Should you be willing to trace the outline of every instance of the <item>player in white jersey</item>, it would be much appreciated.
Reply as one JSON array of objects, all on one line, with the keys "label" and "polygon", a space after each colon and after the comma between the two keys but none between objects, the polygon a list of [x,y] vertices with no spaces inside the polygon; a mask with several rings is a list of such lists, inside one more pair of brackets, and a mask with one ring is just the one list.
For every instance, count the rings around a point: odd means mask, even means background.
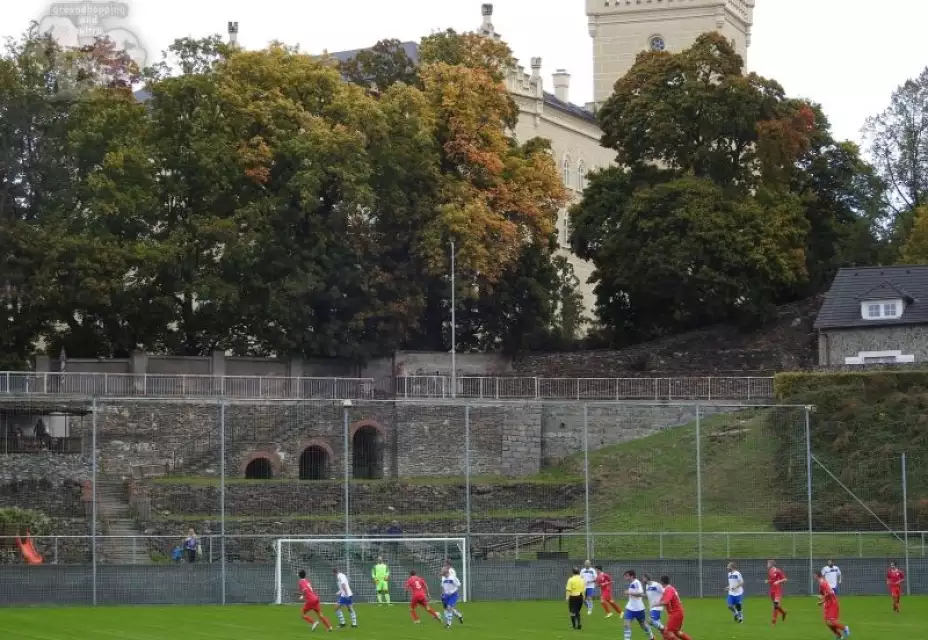
[{"label": "player in white jersey", "polygon": [[450,627],[455,616],[458,620],[463,625],[463,615],[457,610],[456,605],[458,600],[461,583],[452,572],[454,570],[447,566],[443,569],[442,576],[442,595],[441,599],[445,612],[445,621],[446,627]]},{"label": "player in white jersey", "polygon": [[664,587],[660,583],[656,581],[648,574],[642,574],[642,579],[650,611],[650,626],[658,629],[663,632],[664,626],[661,619],[664,611],[664,605],[661,603],[664,591]]},{"label": "player in white jersey", "polygon": [[743,610],[744,580],[742,575],[733,561],[728,564],[728,583],[725,588],[727,595],[727,606],[732,613],[735,621],[740,624],[744,621]]},{"label": "player in white jersey", "polygon": [[826,565],[821,571],[821,573],[836,595],[838,595],[839,587],[842,582],[842,574],[840,568],[836,566],[833,560],[829,559],[826,564]]},{"label": "player in white jersey", "polygon": [[443,566],[442,570],[440,574],[440,577],[444,578],[446,569],[448,571],[448,575],[453,578],[456,578],[456,573],[451,563],[450,559],[446,559]]},{"label": "player in white jersey", "polygon": [[353,607],[353,593],[350,587],[347,576],[337,568],[333,568],[333,574],[335,575],[338,592],[335,612],[339,623],[339,627],[346,627],[345,617],[342,609],[347,608],[350,614],[351,626],[356,628],[358,626],[356,613]]},{"label": "player in white jersey", "polygon": [[597,573],[590,560],[586,560],[584,567],[580,573],[585,582],[586,587],[585,592],[585,601],[588,611],[588,615],[592,615],[593,610],[596,585]]},{"label": "player in white jersey", "polygon": [[650,640],[654,640],[654,636],[647,619],[644,600],[645,595],[645,591],[640,581],[637,579],[635,571],[629,570],[623,575],[628,585],[626,592],[628,597],[628,601],[623,615],[624,621],[624,636],[625,640],[631,640],[632,634],[631,621],[636,621]]}]

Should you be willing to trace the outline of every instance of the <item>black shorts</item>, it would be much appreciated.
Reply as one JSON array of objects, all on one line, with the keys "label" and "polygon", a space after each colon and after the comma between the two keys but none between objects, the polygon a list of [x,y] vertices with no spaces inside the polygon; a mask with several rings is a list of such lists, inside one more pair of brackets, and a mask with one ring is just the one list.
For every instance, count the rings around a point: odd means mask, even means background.
[{"label": "black shorts", "polygon": [[584,599],[585,598],[581,595],[577,596],[570,596],[568,599],[568,604],[569,610],[571,615],[579,615],[582,610]]}]

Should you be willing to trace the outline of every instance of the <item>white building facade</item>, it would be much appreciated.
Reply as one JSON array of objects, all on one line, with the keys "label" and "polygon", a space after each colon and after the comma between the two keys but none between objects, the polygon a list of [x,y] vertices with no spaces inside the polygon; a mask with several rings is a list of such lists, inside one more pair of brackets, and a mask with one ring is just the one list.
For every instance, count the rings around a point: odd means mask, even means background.
[{"label": "white building facade", "polygon": [[[718,31],[728,37],[745,60],[749,46],[755,0],[586,0],[586,8],[593,45],[594,102],[580,106],[570,101],[570,74],[561,68],[552,74],[551,92],[547,90],[543,79],[541,58],[532,58],[528,73],[522,64],[507,74],[507,86],[519,107],[520,115],[514,135],[522,141],[537,137],[548,139],[573,203],[579,200],[590,172],[613,164],[615,153],[599,145],[602,134],[594,114],[596,105],[603,103],[612,94],[614,83],[630,69],[639,53],[648,49],[674,51],[686,49],[704,32]],[[568,258],[580,283],[586,315],[591,321],[594,317],[595,297],[589,280],[593,269],[591,264],[578,258],[568,250],[569,221],[566,209],[560,212],[557,227],[561,250]],[[485,3],[482,7],[483,20],[479,32],[489,37],[498,37],[492,23],[493,5]]]}]

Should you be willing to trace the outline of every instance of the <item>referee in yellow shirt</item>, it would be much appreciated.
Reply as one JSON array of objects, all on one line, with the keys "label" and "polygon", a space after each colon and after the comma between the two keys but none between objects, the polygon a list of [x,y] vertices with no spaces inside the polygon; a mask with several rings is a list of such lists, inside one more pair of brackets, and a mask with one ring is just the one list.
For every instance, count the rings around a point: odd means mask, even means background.
[{"label": "referee in yellow shirt", "polygon": [[569,609],[572,627],[578,631],[582,628],[581,621],[581,612],[583,605],[586,586],[586,582],[580,575],[580,568],[574,567],[572,571],[572,575],[568,580],[566,586],[566,599]]}]

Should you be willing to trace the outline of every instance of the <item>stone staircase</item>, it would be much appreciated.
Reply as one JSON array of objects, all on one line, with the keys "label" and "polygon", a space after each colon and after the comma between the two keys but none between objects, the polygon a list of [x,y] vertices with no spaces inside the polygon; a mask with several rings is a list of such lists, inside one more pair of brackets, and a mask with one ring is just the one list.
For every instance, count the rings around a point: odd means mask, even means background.
[{"label": "stone staircase", "polygon": [[106,564],[151,564],[151,558],[145,538],[117,537],[112,536],[141,536],[130,511],[127,490],[122,482],[112,482],[100,481],[97,486],[97,515],[106,537],[102,538],[98,549],[100,561]]}]

